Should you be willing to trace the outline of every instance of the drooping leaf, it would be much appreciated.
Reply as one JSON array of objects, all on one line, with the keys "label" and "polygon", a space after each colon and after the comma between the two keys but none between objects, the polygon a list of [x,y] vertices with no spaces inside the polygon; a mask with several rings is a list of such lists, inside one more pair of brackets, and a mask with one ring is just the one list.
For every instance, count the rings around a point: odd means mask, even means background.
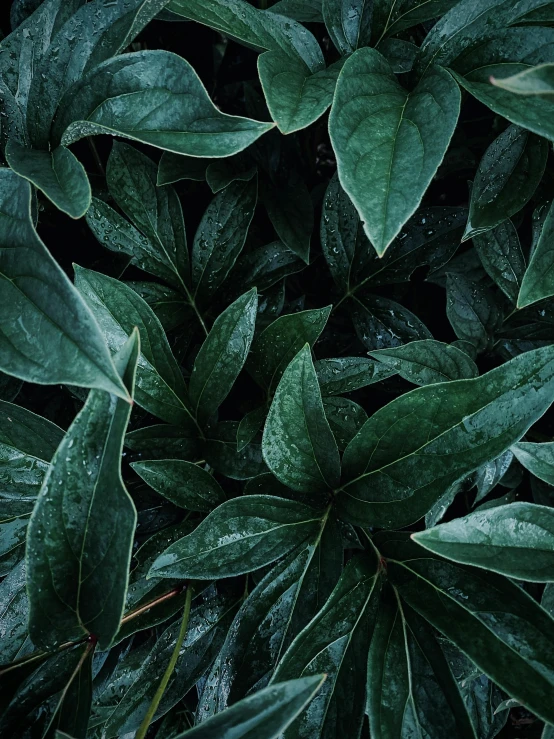
[{"label": "drooping leaf", "polygon": [[229,306],[215,321],[195,360],[189,387],[191,405],[200,422],[204,423],[213,415],[230,391],[246,360],[254,334],[257,303],[258,298],[255,288],[246,293]]},{"label": "drooping leaf", "polygon": [[477,367],[468,355],[456,347],[432,339],[412,342],[399,347],[370,352],[372,356],[408,381],[421,386],[435,383],[476,377],[478,373]]},{"label": "drooping leaf", "polygon": [[[68,145],[86,136],[104,133],[121,136],[177,153],[203,157],[220,157],[232,155],[245,149],[274,125],[221,113],[215,108],[194,69],[183,59],[166,51],[143,51],[119,56],[95,67],[77,82],[62,98],[52,133],[54,143]],[[188,102],[194,98],[194,106]]]},{"label": "drooping leaf", "polygon": [[114,367],[97,324],[92,314],[37,235],[31,220],[31,189],[28,183],[9,169],[0,169],[0,267],[2,283],[0,305],[2,317],[0,325],[0,369],[25,380],[42,384],[66,383],[82,387],[96,387],[128,398],[126,391]]},{"label": "drooping leaf", "polygon": [[523,308],[544,298],[554,295],[554,262],[552,248],[552,241],[554,233],[554,201],[550,206],[542,227],[538,241],[532,253],[528,267],[524,274],[517,301],[518,308]]},{"label": "drooping leaf", "polygon": [[186,579],[204,579],[230,577],[252,571],[271,563],[310,538],[321,524],[321,515],[307,506],[297,502],[270,496],[252,495],[227,501],[217,508],[189,535],[171,545],[154,563],[150,571],[150,576]]},{"label": "drooping leaf", "polygon": [[[120,471],[120,457],[131,408],[127,402],[103,391],[92,390],[84,407],[64,437],[54,456],[29,524],[27,559],[30,610],[29,625],[32,640],[39,647],[52,649],[64,642],[90,634],[97,636],[101,649],[106,649],[118,630],[125,600],[132,543],[136,520],[135,507],[123,484]],[[135,372],[140,349],[139,337],[137,330],[114,359],[129,394],[133,396]]]},{"label": "drooping leaf", "polygon": [[317,492],[336,487],[340,477],[340,462],[337,446],[325,414],[318,382],[313,364],[309,345],[305,345],[286,368],[277,388],[264,429],[262,448],[265,461],[270,469],[281,482],[300,492]]},{"label": "drooping leaf", "polygon": [[54,204],[58,208],[73,218],[80,218],[86,213],[91,203],[91,189],[85,169],[69,149],[63,146],[58,147],[52,151],[44,151],[26,148],[11,140],[7,144],[5,155],[6,159],[12,170],[29,181],[45,194]]},{"label": "drooping leaf", "polygon": [[513,578],[535,582],[554,581],[554,512],[552,508],[521,502],[510,504],[472,513],[464,517],[412,535],[413,539],[427,549],[443,557],[465,564],[469,564],[506,575]]},{"label": "drooping leaf", "polygon": [[329,121],[330,136],[337,158],[338,173],[342,185],[359,212],[367,235],[379,255],[383,254],[417,208],[446,151],[458,119],[460,100],[459,89],[447,71],[437,67],[430,69],[410,95],[397,82],[386,59],[374,49],[363,48],[357,51],[346,61],[339,77]]},{"label": "drooping leaf", "polygon": [[397,398],[373,415],[349,445],[343,458],[344,483],[337,497],[338,510],[350,520],[373,526],[400,527],[416,521],[426,513],[450,485],[486,462],[497,457],[521,438],[529,427],[546,412],[552,401],[549,388],[554,382],[553,349],[546,347],[525,353],[480,377],[418,388]]},{"label": "drooping leaf", "polygon": [[180,507],[194,511],[209,512],[225,501],[225,495],[219,484],[208,472],[198,465],[182,460],[165,459],[140,462],[136,462],[131,465],[136,472],[158,493]]}]

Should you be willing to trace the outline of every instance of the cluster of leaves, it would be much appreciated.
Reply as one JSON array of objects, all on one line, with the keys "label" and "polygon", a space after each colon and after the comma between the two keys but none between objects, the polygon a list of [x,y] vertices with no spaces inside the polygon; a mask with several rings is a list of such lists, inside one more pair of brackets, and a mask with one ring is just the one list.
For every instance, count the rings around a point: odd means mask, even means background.
[{"label": "cluster of leaves", "polygon": [[0,735],[22,739],[205,738],[488,739],[525,726],[533,736],[554,737],[554,415],[554,183],[547,164],[554,135],[554,3],[541,0],[99,0],[14,0],[8,12],[11,31],[0,43],[0,530]]}]

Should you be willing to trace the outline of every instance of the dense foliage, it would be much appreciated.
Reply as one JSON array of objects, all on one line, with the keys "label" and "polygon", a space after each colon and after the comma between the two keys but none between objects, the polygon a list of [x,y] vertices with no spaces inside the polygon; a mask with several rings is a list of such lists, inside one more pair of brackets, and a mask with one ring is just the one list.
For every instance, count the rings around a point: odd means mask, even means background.
[{"label": "dense foliage", "polygon": [[554,737],[554,373],[554,185],[549,157],[554,134],[554,3],[541,0],[58,0],[12,0],[0,19],[5,34],[0,46],[0,554],[0,736],[12,739],[210,738],[215,739],[492,739],[496,736]]}]

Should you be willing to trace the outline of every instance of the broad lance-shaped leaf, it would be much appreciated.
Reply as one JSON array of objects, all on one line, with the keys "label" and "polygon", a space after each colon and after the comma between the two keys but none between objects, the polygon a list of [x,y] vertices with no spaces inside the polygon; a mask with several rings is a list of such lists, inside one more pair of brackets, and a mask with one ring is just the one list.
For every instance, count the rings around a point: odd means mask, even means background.
[{"label": "broad lance-shaped leaf", "polygon": [[517,502],[471,513],[466,516],[412,535],[415,541],[436,554],[463,564],[469,564],[506,575],[513,578],[535,582],[554,582],[554,510],[550,507],[521,502]]},{"label": "broad lance-shaped leaf", "polygon": [[320,336],[325,326],[331,310],[331,305],[325,308],[302,311],[282,316],[273,321],[263,332],[256,337],[246,366],[248,371],[254,378],[267,392],[269,396],[273,393],[287,366],[307,342],[312,347]]},{"label": "broad lance-shaped leaf", "polygon": [[55,424],[19,406],[0,401],[0,523],[17,516],[24,516],[30,514],[47,472],[50,461],[63,437],[63,431]]},{"label": "broad lance-shaped leaf", "polygon": [[54,143],[67,145],[89,135],[102,134],[118,135],[180,154],[186,154],[198,157],[226,157],[243,150],[274,126],[270,123],[265,123],[222,113],[214,106],[196,73],[188,62],[174,54],[164,51],[143,51],[116,57],[95,67],[76,83],[63,97],[53,126],[52,135]]},{"label": "broad lance-shaped leaf", "polygon": [[325,24],[334,45],[341,55],[347,55],[354,52],[357,48],[370,45],[371,24],[373,9],[372,4],[364,0],[322,0],[322,7]]},{"label": "broad lance-shaped leaf", "polygon": [[120,281],[75,265],[75,283],[99,323],[111,353],[117,352],[131,334],[134,327],[138,326],[141,339],[141,353],[139,359],[135,392],[135,401],[154,415],[170,423],[189,426],[192,418],[187,405],[185,383],[161,325],[148,304],[133,290]]},{"label": "broad lance-shaped leaf", "polygon": [[306,344],[287,367],[276,390],[264,429],[262,449],[266,463],[275,476],[286,485],[300,492],[316,492],[337,486],[340,478],[340,461],[337,445],[325,415],[319,385],[312,360],[310,346]]},{"label": "broad lance-shaped leaf", "polygon": [[155,561],[149,576],[185,579],[216,579],[235,576],[256,570],[278,559],[315,534],[321,525],[322,514],[301,503],[272,496],[253,495],[241,497],[225,502],[206,517],[193,533],[174,543]]},{"label": "broad lance-shaped leaf", "polygon": [[329,132],[336,156],[340,182],[359,212],[366,233],[379,255],[383,254],[409,218],[414,213],[443,158],[457,123],[460,106],[460,91],[448,72],[438,67],[431,68],[423,77],[413,92],[409,93],[399,85],[386,59],[374,49],[364,48],[355,52],[346,62],[339,76],[329,121]]},{"label": "broad lance-shaped leaf", "polygon": [[240,739],[254,736],[258,739],[273,739],[281,734],[310,703],[324,684],[325,676],[315,675],[309,677],[296,679],[272,685],[244,699],[221,713],[214,716],[182,734],[177,735],[174,739],[211,739],[229,737]]},{"label": "broad lance-shaped leaf", "polygon": [[131,465],[136,472],[158,493],[180,507],[193,511],[209,512],[225,501],[225,494],[218,482],[204,469],[198,465],[182,460],[164,459],[136,462]]},{"label": "broad lance-shaped leaf", "polygon": [[91,203],[91,188],[85,169],[69,149],[63,146],[58,147],[52,151],[43,151],[23,147],[13,141],[9,141],[5,153],[6,159],[12,170],[29,181],[45,194],[54,204],[58,208],[73,218],[80,218],[86,213]]},{"label": "broad lance-shaped leaf", "polygon": [[477,367],[471,358],[461,350],[453,346],[430,339],[412,342],[398,347],[371,352],[372,356],[408,381],[418,385],[424,385],[461,379],[469,379],[478,375]]},{"label": "broad lance-shaped leaf", "polygon": [[369,653],[367,688],[368,692],[367,707],[372,739],[385,739],[389,737],[426,736],[435,739],[440,739],[446,735],[455,739],[475,739],[476,735],[458,687],[445,656],[432,628],[405,604],[401,603],[392,588],[387,588],[382,597]]},{"label": "broad lance-shaped leaf", "polygon": [[423,517],[439,499],[449,486],[485,463],[498,457],[522,437],[530,426],[543,415],[552,403],[554,388],[554,347],[548,346],[521,355],[478,378],[461,380],[418,388],[395,399],[371,417],[346,449],[343,459],[344,484],[336,499],[339,511],[349,520],[358,524],[390,528],[405,526]]},{"label": "broad lance-shaped leaf", "polygon": [[41,384],[71,384],[81,387],[95,387],[128,398],[127,392],[114,366],[99,328],[91,312],[37,235],[31,219],[31,189],[29,184],[10,169],[0,169],[0,369],[24,380]]},{"label": "broad lance-shaped leaf", "polygon": [[229,393],[246,360],[254,334],[258,300],[256,289],[254,288],[235,301],[216,319],[211,330],[196,357],[189,384],[190,400],[194,412],[201,424],[209,420]]},{"label": "broad lance-shaped leaf", "polygon": [[511,450],[521,464],[534,475],[550,485],[554,485],[554,442],[538,443],[520,442],[512,446]]},{"label": "broad lance-shaped leaf", "polygon": [[138,34],[166,4],[168,0],[112,0],[107,4],[102,0],[93,0],[81,6],[61,29],[35,69],[30,87],[27,123],[31,142],[35,148],[48,149],[51,123],[63,94],[90,69],[118,54],[130,44]]},{"label": "broad lance-shaped leaf", "polygon": [[285,734],[286,739],[305,737],[341,736],[358,737],[364,714],[366,694],[365,678],[367,667],[367,653],[371,639],[378,603],[380,579],[376,571],[376,562],[363,555],[350,560],[333,592],[321,610],[296,638],[278,664],[271,682],[272,684],[295,676],[304,677],[322,672],[327,673],[327,680],[308,711],[301,715]]},{"label": "broad lance-shaped leaf", "polygon": [[322,396],[332,396],[354,391],[372,384],[383,381],[394,375],[395,371],[383,363],[362,357],[341,357],[315,361],[314,365],[320,386]]},{"label": "broad lance-shaped leaf", "polygon": [[399,346],[406,342],[431,339],[431,333],[422,321],[409,310],[392,299],[366,293],[352,296],[349,307],[354,327],[360,341],[370,351]]},{"label": "broad lance-shaped leaf", "polygon": [[554,236],[554,201],[553,201],[544,220],[538,241],[532,253],[528,267],[524,275],[517,300],[517,307],[522,308],[543,299],[554,295],[554,250],[553,246]]},{"label": "broad lance-shaped leaf", "polygon": [[[29,629],[34,644],[45,649],[53,649],[61,643],[90,634],[96,635],[100,649],[107,649],[118,630],[124,606],[136,519],[135,507],[123,484],[119,468],[124,436],[131,410],[129,403],[103,391],[92,390],[83,408],[64,437],[52,461],[30,521],[26,552],[30,603]],[[136,330],[114,359],[129,394],[133,394],[135,372],[140,349],[139,335]]]},{"label": "broad lance-shaped leaf", "polygon": [[548,63],[529,68],[507,78],[499,79],[492,77],[491,82],[496,86],[509,92],[525,96],[544,96],[548,97],[554,95],[554,63]]},{"label": "broad lance-shaped leaf", "polygon": [[230,272],[244,246],[257,203],[257,178],[253,178],[249,181],[239,181],[232,183],[218,194],[210,204],[203,216],[195,235],[192,251],[192,279],[194,298],[208,303],[218,291]]},{"label": "broad lance-shaped leaf", "polygon": [[375,544],[386,559],[388,576],[404,601],[451,641],[477,665],[492,681],[542,719],[554,724],[554,621],[541,606],[520,587],[503,576],[439,559],[410,540],[408,533],[393,533],[375,537]]},{"label": "broad lance-shaped leaf", "polygon": [[497,226],[522,209],[533,195],[543,175],[548,155],[548,143],[543,139],[517,126],[511,125],[493,141],[482,158],[472,186],[469,217],[464,236],[464,241]]},{"label": "broad lance-shaped leaf", "polygon": [[308,542],[295,550],[286,558],[271,569],[252,591],[242,605],[230,627],[220,654],[220,665],[215,664],[207,680],[213,690],[216,712],[220,712],[268,683],[276,664],[297,635],[315,616],[331,594],[341,575],[343,562],[343,549],[340,529],[332,512],[328,511],[322,519],[320,528]]}]

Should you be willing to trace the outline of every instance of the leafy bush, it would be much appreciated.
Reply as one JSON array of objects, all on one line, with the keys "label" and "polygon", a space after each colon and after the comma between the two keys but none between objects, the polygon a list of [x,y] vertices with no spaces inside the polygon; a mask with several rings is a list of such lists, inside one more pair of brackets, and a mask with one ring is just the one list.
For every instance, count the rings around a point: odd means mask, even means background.
[{"label": "leafy bush", "polygon": [[216,0],[16,0],[3,13],[12,30],[0,44],[0,370],[0,733],[1,737],[98,739],[154,737],[448,739],[554,736],[554,568],[554,204],[548,152],[554,137],[554,10],[543,0],[282,0],[276,3]]}]

